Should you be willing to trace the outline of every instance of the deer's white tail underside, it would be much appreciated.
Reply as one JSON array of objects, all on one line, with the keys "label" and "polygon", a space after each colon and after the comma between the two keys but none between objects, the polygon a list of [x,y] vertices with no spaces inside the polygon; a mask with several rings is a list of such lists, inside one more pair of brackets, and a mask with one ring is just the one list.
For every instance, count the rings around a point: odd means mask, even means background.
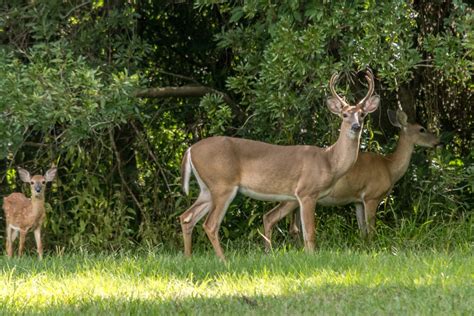
[{"label": "deer's white tail underside", "polygon": [[191,154],[190,148],[186,151],[185,156],[184,171],[182,176],[184,177],[183,184],[183,190],[186,195],[190,194],[189,193],[189,187],[190,177],[192,169]]},{"label": "deer's white tail underside", "polygon": [[210,195],[209,190],[207,186],[201,178],[198,172],[194,166],[192,162],[191,147],[185,152],[185,162],[183,174],[184,179],[183,184],[183,190],[187,196],[189,193],[189,186],[191,174],[192,173],[196,179],[200,188],[200,195],[207,200],[208,198],[210,201]]}]

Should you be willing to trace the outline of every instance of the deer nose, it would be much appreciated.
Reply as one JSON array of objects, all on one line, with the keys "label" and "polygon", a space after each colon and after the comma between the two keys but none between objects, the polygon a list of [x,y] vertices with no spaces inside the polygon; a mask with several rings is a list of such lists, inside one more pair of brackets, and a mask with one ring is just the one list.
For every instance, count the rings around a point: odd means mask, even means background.
[{"label": "deer nose", "polygon": [[362,126],[358,123],[353,123],[351,127],[352,130],[356,132],[360,131],[361,127]]},{"label": "deer nose", "polygon": [[41,186],[39,185],[35,185],[35,187],[34,188],[37,193],[40,193],[41,191]]}]

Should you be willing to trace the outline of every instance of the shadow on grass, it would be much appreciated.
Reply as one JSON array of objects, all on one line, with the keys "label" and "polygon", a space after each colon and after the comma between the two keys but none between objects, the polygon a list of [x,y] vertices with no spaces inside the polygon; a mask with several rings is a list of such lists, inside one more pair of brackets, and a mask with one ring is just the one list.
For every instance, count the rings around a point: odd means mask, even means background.
[{"label": "shadow on grass", "polygon": [[472,315],[474,311],[472,287],[469,293],[464,289],[454,287],[442,289],[438,285],[414,287],[381,285],[372,287],[353,285],[349,286],[333,285],[324,285],[277,295],[249,295],[243,294],[230,296],[212,297],[204,297],[198,294],[191,297],[164,299],[158,295],[145,298],[111,298],[97,297],[77,298],[69,304],[59,304],[51,303],[48,307],[32,306],[26,302],[7,302],[0,311],[12,315],[19,314],[40,313],[49,315],[94,314],[147,315],[165,315],[226,314],[290,315],[311,314],[387,314],[448,315],[459,314]]},{"label": "shadow on grass", "polygon": [[399,314],[474,314],[473,253],[441,253],[428,251],[423,253],[357,252],[347,251],[319,251],[313,254],[293,251],[277,252],[267,255],[260,251],[246,252],[243,256],[237,252],[229,252],[227,264],[220,262],[212,252],[198,253],[191,259],[186,259],[182,256],[164,252],[132,253],[121,253],[105,255],[93,255],[85,253],[67,254],[61,257],[49,256],[40,262],[33,256],[12,259],[0,258],[0,282],[5,284],[0,290],[0,314],[18,314],[41,313],[50,315],[79,314],[219,314]]}]

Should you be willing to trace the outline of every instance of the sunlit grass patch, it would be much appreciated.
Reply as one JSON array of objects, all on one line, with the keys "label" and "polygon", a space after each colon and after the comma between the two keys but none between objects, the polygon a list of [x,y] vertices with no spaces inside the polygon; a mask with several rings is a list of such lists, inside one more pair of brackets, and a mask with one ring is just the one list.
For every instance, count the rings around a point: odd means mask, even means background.
[{"label": "sunlit grass patch", "polygon": [[68,314],[77,312],[98,313],[109,312],[122,314],[143,312],[200,314],[221,312],[233,314],[247,313],[282,314],[290,312],[298,314],[313,313],[364,313],[399,312],[423,314],[440,313],[472,313],[474,303],[474,263],[472,253],[400,253],[396,255],[382,252],[322,251],[309,255],[302,252],[290,251],[264,255],[261,251],[243,254],[230,253],[228,263],[222,263],[210,253],[200,254],[189,260],[177,255],[166,253],[94,255],[68,255],[61,257],[48,257],[40,263],[34,258],[0,259],[2,266],[0,276],[0,299],[4,313],[29,313]]}]

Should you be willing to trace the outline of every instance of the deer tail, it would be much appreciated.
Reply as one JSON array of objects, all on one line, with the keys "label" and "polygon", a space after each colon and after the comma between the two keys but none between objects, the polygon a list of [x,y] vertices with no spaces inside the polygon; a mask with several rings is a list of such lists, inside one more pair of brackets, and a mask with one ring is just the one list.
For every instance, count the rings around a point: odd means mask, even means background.
[{"label": "deer tail", "polygon": [[182,160],[181,167],[181,185],[184,193],[187,195],[189,194],[189,185],[192,168],[191,161],[191,148],[189,148],[185,153]]}]

